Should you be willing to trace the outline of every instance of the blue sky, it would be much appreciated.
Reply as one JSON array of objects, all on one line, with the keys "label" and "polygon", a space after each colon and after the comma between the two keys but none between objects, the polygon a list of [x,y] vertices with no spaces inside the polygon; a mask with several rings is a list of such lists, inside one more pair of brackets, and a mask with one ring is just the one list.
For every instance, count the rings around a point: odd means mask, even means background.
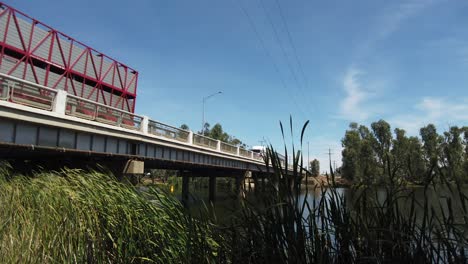
[{"label": "blue sky", "polygon": [[318,157],[324,169],[327,162],[327,149],[331,148],[334,160],[340,165],[341,139],[350,121],[355,121],[367,125],[382,118],[391,123],[392,127],[404,128],[412,135],[417,135],[419,127],[429,123],[435,123],[441,131],[452,125],[468,125],[468,1],[430,0],[384,1],[375,0],[359,1],[256,0],[140,1],[79,1],[50,0],[46,1],[5,1],[10,5],[47,24],[138,70],[139,80],[136,112],[175,126],[185,123],[194,130],[200,130],[202,115],[202,97],[221,90],[224,94],[208,99],[206,106],[206,121],[212,124],[220,122],[225,130],[251,145],[258,145],[263,136],[277,147],[283,146],[278,121],[288,123],[289,115],[293,115],[296,138],[305,119],[311,122],[304,141],[310,141],[310,158]]}]

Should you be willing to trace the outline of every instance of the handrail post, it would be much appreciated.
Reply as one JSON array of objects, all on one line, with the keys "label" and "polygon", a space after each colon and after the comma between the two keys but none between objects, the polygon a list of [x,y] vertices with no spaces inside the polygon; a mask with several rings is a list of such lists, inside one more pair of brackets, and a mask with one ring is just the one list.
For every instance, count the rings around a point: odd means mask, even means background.
[{"label": "handrail post", "polygon": [[240,156],[240,148],[241,147],[237,146],[236,151],[236,155],[239,156]]},{"label": "handrail post", "polygon": [[250,158],[253,159],[254,158],[254,154],[251,150],[250,152]]},{"label": "handrail post", "polygon": [[193,145],[193,135],[194,137],[193,131],[190,130],[189,133],[187,142],[189,145]]},{"label": "handrail post", "polygon": [[57,90],[57,92],[55,96],[55,99],[53,103],[53,112],[63,115],[65,115],[66,106],[67,96],[67,92],[63,90]]},{"label": "handrail post", "polygon": [[216,149],[217,151],[221,152],[221,141],[219,140],[217,140],[217,144]]},{"label": "handrail post", "polygon": [[141,129],[140,131],[144,134],[148,134],[149,128],[149,117],[147,116],[143,116],[141,123]]}]

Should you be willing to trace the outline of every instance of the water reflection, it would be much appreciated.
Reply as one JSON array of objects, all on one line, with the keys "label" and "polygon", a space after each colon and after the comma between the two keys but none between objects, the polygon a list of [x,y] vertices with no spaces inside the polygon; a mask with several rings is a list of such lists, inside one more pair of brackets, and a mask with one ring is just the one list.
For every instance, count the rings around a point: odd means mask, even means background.
[{"label": "water reflection", "polygon": [[[440,186],[436,188],[411,187],[397,193],[397,202],[399,207],[404,214],[411,214],[412,206],[418,218],[422,217],[424,210],[424,202],[427,201],[428,208],[433,208],[434,213],[438,216],[449,215],[449,204],[453,207],[452,211],[455,221],[464,221],[464,216],[466,215],[461,197],[449,188]],[[236,196],[232,189],[221,186],[217,186],[216,200],[212,205],[208,200],[208,188],[199,187],[197,188],[191,188],[191,195],[188,203],[191,212],[198,215],[206,209],[221,222],[227,221],[231,217],[236,214],[240,207],[240,203],[239,196]],[[358,198],[366,192],[368,202],[377,203],[375,205],[384,207],[387,203],[391,202],[387,197],[389,190],[385,188],[372,188],[364,190],[358,190],[351,188],[335,188],[334,192],[340,199],[335,200],[340,207],[344,203],[349,210],[353,212],[353,206]],[[331,190],[314,186],[303,187],[300,192],[298,204],[300,207],[306,198],[311,209],[318,205],[324,194],[327,202],[330,200]],[[242,192],[243,198],[255,206],[262,206],[255,197],[255,192],[254,188],[247,188]],[[180,191],[175,190],[176,198],[181,199]],[[463,194],[468,196],[468,188],[464,188]],[[304,218],[308,216],[309,212],[305,209]]]}]

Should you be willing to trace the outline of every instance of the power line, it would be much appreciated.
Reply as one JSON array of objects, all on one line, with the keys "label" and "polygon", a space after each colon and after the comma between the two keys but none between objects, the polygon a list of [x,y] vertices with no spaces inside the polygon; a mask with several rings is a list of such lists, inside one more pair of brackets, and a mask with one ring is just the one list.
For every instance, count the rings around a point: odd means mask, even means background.
[{"label": "power line", "polygon": [[267,48],[263,39],[263,38],[259,32],[253,20],[247,10],[242,4],[239,0],[237,0],[237,3],[243,12],[246,17],[256,36],[259,40],[263,49],[265,52],[267,56],[272,62],[274,68],[281,80],[283,88],[285,89],[287,94],[290,96],[294,104],[299,110],[305,119],[307,119],[307,116],[303,110],[297,102],[293,94],[287,92],[289,90],[287,84],[286,86],[286,82],[281,74],[280,70],[273,57]]},{"label": "power line", "polygon": [[[281,49],[282,53],[285,58],[288,67],[295,81],[301,96],[304,98],[305,94],[300,83],[295,70],[292,65],[290,61],[289,55],[288,55],[279,35],[278,31],[274,23],[265,6],[264,0],[259,0],[259,2],[266,16],[269,23],[273,30],[275,38],[279,45]],[[308,109],[307,107],[306,110]]]},{"label": "power line", "polygon": [[[299,58],[296,46],[294,43],[291,32],[290,31],[284,15],[283,10],[279,2],[279,0],[275,0],[277,6],[279,10],[280,16],[287,34],[289,42],[292,48],[293,48],[293,52],[300,71],[304,80],[306,89],[309,87],[309,81],[305,73],[300,59]],[[314,109],[317,107],[313,104],[311,104]]]}]

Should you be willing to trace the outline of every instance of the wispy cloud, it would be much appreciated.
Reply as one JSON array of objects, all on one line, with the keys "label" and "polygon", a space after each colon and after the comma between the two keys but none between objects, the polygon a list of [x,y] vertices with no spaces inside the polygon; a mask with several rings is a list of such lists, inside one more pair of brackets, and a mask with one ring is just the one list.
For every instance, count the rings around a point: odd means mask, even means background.
[{"label": "wispy cloud", "polygon": [[379,42],[383,41],[399,30],[405,22],[418,15],[441,0],[410,0],[397,3],[396,5],[394,1],[388,1],[389,5],[385,7],[382,11],[377,14],[373,25],[368,32],[368,35],[362,37],[362,40],[354,54],[357,61],[364,59],[372,53]]},{"label": "wispy cloud", "polygon": [[378,25],[378,34],[377,36],[381,39],[386,38],[396,31],[400,28],[402,23],[414,16],[418,14],[438,1],[439,0],[412,0],[408,1],[404,1],[396,6],[393,6],[385,10],[385,15],[381,17],[381,21]]},{"label": "wispy cloud", "polygon": [[[375,101],[376,97],[382,96],[383,92],[386,88],[386,82],[389,78],[389,71],[384,72],[386,76],[373,74],[371,68],[362,63],[370,57],[378,42],[385,40],[395,32],[399,30],[406,21],[420,13],[441,0],[409,0],[395,5],[391,1],[389,6],[383,9],[382,13],[377,16],[375,23],[375,27],[369,31],[369,35],[363,37],[359,47],[356,52],[355,57],[348,68],[343,79],[343,90],[345,94],[344,99],[340,102],[339,117],[348,120],[361,122],[366,121],[371,117],[383,112],[379,103]],[[381,65],[385,64],[385,61],[380,61]]]},{"label": "wispy cloud", "polygon": [[[443,98],[425,97],[413,106],[413,110],[411,114],[393,116],[389,118],[390,123],[397,127],[407,130],[410,135],[417,135],[421,127],[431,123],[436,125],[440,129],[444,130],[453,125],[460,125],[468,123],[468,98],[456,100],[455,99]],[[452,123],[446,123],[448,119]]]},{"label": "wispy cloud", "polygon": [[362,107],[364,103],[369,97],[369,93],[365,91],[359,78],[364,73],[355,67],[351,67],[346,73],[343,82],[343,87],[346,94],[345,98],[341,102],[340,106],[341,110],[341,117],[348,120],[362,121],[368,118],[369,114],[364,111]]}]

